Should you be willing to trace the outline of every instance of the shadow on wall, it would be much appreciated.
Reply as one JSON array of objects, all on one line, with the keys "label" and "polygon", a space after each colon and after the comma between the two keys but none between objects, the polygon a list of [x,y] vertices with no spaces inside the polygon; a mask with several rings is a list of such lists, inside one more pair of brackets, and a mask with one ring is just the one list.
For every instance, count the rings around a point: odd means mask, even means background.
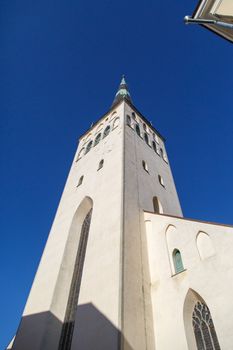
[{"label": "shadow on wall", "polygon": [[[86,303],[88,304],[79,305],[76,314],[76,320],[75,322],[71,350],[77,349],[88,350],[101,350],[105,349],[112,350],[116,350],[120,348],[120,342],[124,342],[124,350],[133,350],[133,349],[124,338],[119,330],[91,303]],[[12,347],[7,347],[7,350],[57,350],[59,345],[59,341],[63,323],[57,319],[50,311],[23,317],[22,319]],[[69,348],[63,349],[68,350]]]}]

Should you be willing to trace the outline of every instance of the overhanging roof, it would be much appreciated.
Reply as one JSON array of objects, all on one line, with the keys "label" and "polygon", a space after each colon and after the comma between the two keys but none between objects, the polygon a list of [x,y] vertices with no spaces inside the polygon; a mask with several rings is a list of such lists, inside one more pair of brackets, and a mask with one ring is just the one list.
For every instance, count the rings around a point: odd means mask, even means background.
[{"label": "overhanging roof", "polygon": [[[198,19],[207,19],[221,21],[226,23],[233,24],[233,0],[200,0],[191,18]],[[223,37],[233,43],[233,29],[220,26],[213,24],[201,24],[203,26],[219,35]]]}]

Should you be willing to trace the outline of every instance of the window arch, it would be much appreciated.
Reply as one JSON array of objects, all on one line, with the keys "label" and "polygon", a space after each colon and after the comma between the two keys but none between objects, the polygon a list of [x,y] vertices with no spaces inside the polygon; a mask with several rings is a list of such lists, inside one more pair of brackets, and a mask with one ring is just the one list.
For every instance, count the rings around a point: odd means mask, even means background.
[{"label": "window arch", "polygon": [[113,129],[117,127],[118,127],[120,120],[120,118],[119,117],[115,118],[115,119],[113,123]]},{"label": "window arch", "polygon": [[144,139],[147,144],[148,146],[149,144],[149,139],[147,133],[144,133]]},{"label": "window arch", "polygon": [[85,150],[85,148],[83,147],[78,154],[78,156],[76,160],[76,162],[80,159],[81,159],[84,154]]},{"label": "window arch", "polygon": [[200,295],[193,290],[189,288],[185,299],[183,312],[186,337],[188,344],[188,348],[192,349],[203,350],[220,350],[220,346],[218,340],[217,335],[211,313],[207,305]]},{"label": "window arch", "polygon": [[105,129],[103,134],[103,138],[104,138],[109,135],[110,131],[110,126],[108,125]]},{"label": "window arch", "polygon": [[95,147],[100,141],[101,139],[101,133],[100,133],[96,136],[94,144]]},{"label": "window arch", "polygon": [[148,166],[146,162],[143,160],[142,163],[143,169],[147,172],[149,172]]},{"label": "window arch", "polygon": [[162,158],[164,158],[164,153],[162,148],[160,148],[160,153]]},{"label": "window arch", "polygon": [[87,145],[85,153],[86,154],[89,152],[92,147],[93,141],[90,141]]},{"label": "window arch", "polygon": [[127,125],[130,126],[131,126],[131,118],[128,114],[127,116]]},{"label": "window arch", "polygon": [[161,185],[162,186],[165,188],[164,180],[163,179],[161,175],[158,175],[159,182]]},{"label": "window arch", "polygon": [[157,154],[157,147],[155,141],[153,141],[152,144],[154,150]]},{"label": "window arch", "polygon": [[99,163],[98,169],[96,170],[101,170],[99,169],[103,168],[104,163],[104,159],[102,159]]},{"label": "window arch", "polygon": [[96,133],[100,133],[99,132],[102,128],[103,127],[103,123],[99,124],[99,125],[96,130]]},{"label": "window arch", "polygon": [[173,258],[174,269],[176,274],[181,272],[184,271],[184,270],[181,254],[179,250],[178,249],[174,249],[172,256]]},{"label": "window arch", "polygon": [[140,128],[138,124],[136,124],[135,127],[136,132],[138,136],[141,136]]},{"label": "window arch", "polygon": [[62,328],[58,349],[60,350],[67,349],[67,350],[71,348],[75,322],[76,318],[75,317],[78,303],[79,295],[84,264],[89,233],[90,229],[92,213],[92,207],[91,207],[84,218],[81,225],[81,229],[78,247],[74,263],[73,271],[69,295],[66,307],[65,317],[64,322]]},{"label": "window arch", "polygon": [[153,198],[153,204],[154,212],[157,213],[163,213],[163,209],[161,204],[157,197],[155,195]]},{"label": "window arch", "polygon": [[79,179],[77,186],[78,188],[83,182],[84,176],[82,175]]},{"label": "window arch", "polygon": [[111,121],[116,117],[117,113],[115,110],[111,115],[110,117],[110,121]]},{"label": "window arch", "polygon": [[143,128],[146,132],[147,127],[146,129],[146,125],[147,124],[143,123]]},{"label": "window arch", "polygon": [[205,349],[210,350],[220,350],[220,347],[218,341],[217,336],[211,315],[210,311],[207,305],[201,301],[197,301],[194,308],[192,316],[192,322],[197,348],[199,350]]},{"label": "window arch", "polygon": [[201,259],[203,260],[214,255],[215,255],[215,249],[213,245],[213,243],[210,237],[207,233],[203,232],[200,231],[197,236],[196,242],[198,251]]},{"label": "window arch", "polygon": [[135,121],[136,117],[136,116],[134,112],[132,112],[132,117]]}]

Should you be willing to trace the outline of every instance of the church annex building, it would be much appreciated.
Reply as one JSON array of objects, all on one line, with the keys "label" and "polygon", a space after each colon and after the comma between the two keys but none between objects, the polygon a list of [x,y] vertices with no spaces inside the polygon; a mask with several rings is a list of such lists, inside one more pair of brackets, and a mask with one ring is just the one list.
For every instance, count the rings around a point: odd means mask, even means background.
[{"label": "church annex building", "polygon": [[108,112],[102,117],[81,137],[47,242],[16,334],[7,349],[15,350],[233,350],[233,227],[226,225],[187,219],[183,217],[165,147],[164,138],[133,105],[126,83],[123,77],[112,106]]}]

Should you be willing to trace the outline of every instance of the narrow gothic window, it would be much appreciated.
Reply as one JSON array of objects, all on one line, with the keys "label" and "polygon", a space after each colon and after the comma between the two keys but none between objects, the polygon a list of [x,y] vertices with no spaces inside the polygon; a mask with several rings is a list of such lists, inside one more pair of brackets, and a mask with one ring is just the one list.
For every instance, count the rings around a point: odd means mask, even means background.
[{"label": "narrow gothic window", "polygon": [[101,139],[101,133],[100,133],[96,136],[94,144],[95,147],[100,141]]},{"label": "narrow gothic window", "polygon": [[195,306],[194,309],[192,316],[192,321],[195,337],[197,348],[199,350],[220,350],[220,346],[218,341],[217,336],[214,325],[211,315],[210,311],[206,304],[202,303],[203,302],[198,301]]},{"label": "narrow gothic window", "polygon": [[184,270],[181,254],[179,250],[177,249],[176,248],[173,252],[173,260],[175,273],[178,273],[183,271]]},{"label": "narrow gothic window", "polygon": [[149,139],[147,133],[144,133],[144,138],[147,144],[149,145]]},{"label": "narrow gothic window", "polygon": [[152,145],[154,150],[157,154],[157,147],[155,142],[153,140]]},{"label": "narrow gothic window", "polygon": [[78,303],[79,294],[81,283],[83,269],[86,251],[89,233],[92,213],[92,208],[86,216],[83,222],[80,236],[78,249],[75,262],[71,284],[70,289],[66,310],[65,318],[63,323],[59,345],[58,350],[70,350],[71,348],[73,334],[75,321],[75,317]]},{"label": "narrow gothic window", "polygon": [[150,172],[148,170],[148,166],[146,162],[143,160],[142,163],[143,168],[146,172]]},{"label": "narrow gothic window", "polygon": [[85,148],[82,148],[80,151],[76,160],[76,162],[81,159],[84,154]]},{"label": "narrow gothic window", "polygon": [[138,124],[136,124],[135,129],[138,136],[141,136],[140,128]]},{"label": "narrow gothic window", "polygon": [[154,211],[155,213],[159,213],[159,205],[158,198],[156,197],[153,198],[153,203]]},{"label": "narrow gothic window", "polygon": [[161,186],[165,187],[164,182],[164,181],[161,175],[158,175],[159,182],[161,185]]},{"label": "narrow gothic window", "polygon": [[104,163],[104,162],[103,158],[99,163],[99,166],[97,170],[99,170],[103,167]]},{"label": "narrow gothic window", "polygon": [[85,155],[86,154],[90,151],[90,150],[92,146],[93,142],[91,141],[90,141],[87,146],[86,149]]},{"label": "narrow gothic window", "polygon": [[84,176],[81,176],[78,182],[77,187],[81,185],[83,181]]},{"label": "narrow gothic window", "polygon": [[164,152],[162,148],[160,148],[160,153],[162,158],[164,159]]},{"label": "narrow gothic window", "polygon": [[143,129],[146,130],[146,125],[147,124],[143,123]]},{"label": "narrow gothic window", "polygon": [[127,125],[130,126],[131,126],[131,119],[129,115],[127,115]]},{"label": "narrow gothic window", "polygon": [[118,127],[120,120],[118,116],[114,121],[113,124],[113,129],[117,127]]},{"label": "narrow gothic window", "polygon": [[132,112],[132,117],[135,121],[136,117],[136,116],[134,112]]},{"label": "narrow gothic window", "polygon": [[108,137],[108,135],[110,132],[110,126],[107,126],[104,131],[103,136],[104,139],[107,135]]}]

